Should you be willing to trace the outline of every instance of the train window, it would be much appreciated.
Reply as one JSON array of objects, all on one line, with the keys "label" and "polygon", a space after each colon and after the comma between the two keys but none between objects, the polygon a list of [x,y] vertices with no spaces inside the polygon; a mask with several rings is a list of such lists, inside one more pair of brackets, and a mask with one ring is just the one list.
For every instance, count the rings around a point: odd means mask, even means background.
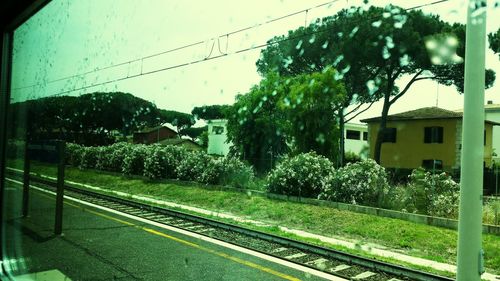
[{"label": "train window", "polygon": [[[214,1],[143,0],[139,1],[85,0],[30,1],[41,4],[20,14],[34,14],[15,28],[4,26],[0,114],[2,242],[0,280],[433,280],[454,277],[456,263],[477,267],[484,264],[486,281],[499,279],[498,171],[493,164],[500,162],[500,100],[494,95],[500,91],[496,78],[500,67],[500,3],[470,5],[465,1],[398,0]],[[464,166],[479,167],[484,162],[482,181],[476,187],[484,192],[467,198],[482,198],[484,263],[476,262],[480,250],[461,256],[476,259],[467,263],[458,261],[457,234],[453,220],[459,219],[460,189]],[[485,87],[485,121],[479,104],[463,102],[472,84],[478,98]],[[474,36],[468,47],[476,57],[465,62],[467,38]],[[1,16],[15,4],[0,4]],[[474,127],[466,116],[475,112]],[[473,72],[481,79],[464,78]],[[466,29],[468,9],[471,15]]]}]

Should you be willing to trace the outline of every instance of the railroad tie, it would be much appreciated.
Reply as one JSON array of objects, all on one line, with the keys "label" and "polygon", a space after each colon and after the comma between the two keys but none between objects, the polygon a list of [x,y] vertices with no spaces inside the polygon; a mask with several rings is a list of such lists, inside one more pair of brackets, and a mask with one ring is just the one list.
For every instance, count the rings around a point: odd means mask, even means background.
[{"label": "railroad tie", "polygon": [[207,228],[205,229],[197,230],[197,232],[202,233],[210,231],[213,231],[215,229],[211,228]]},{"label": "railroad tie", "polygon": [[273,253],[277,253],[282,252],[286,250],[288,250],[288,248],[282,247],[275,249],[270,252]]},{"label": "railroad tie", "polygon": [[352,279],[357,280],[359,280],[371,277],[372,276],[376,275],[377,274],[369,271],[367,271],[362,273],[361,273],[353,277],[352,278]]},{"label": "railroad tie", "polygon": [[330,271],[335,272],[341,271],[347,269],[351,267],[351,266],[343,264],[341,265],[339,265],[331,269],[330,270]]},{"label": "railroad tie", "polygon": [[206,227],[203,225],[196,225],[192,226],[186,227],[186,229],[191,230],[199,228]]},{"label": "railroad tie", "polygon": [[175,225],[176,227],[180,227],[193,226],[194,224],[195,223],[187,222],[185,223],[183,223]]},{"label": "railroad tie", "polygon": [[318,258],[320,259],[313,260],[305,263],[306,265],[310,265],[317,266],[317,267],[324,266],[324,264],[329,260],[322,258]]},{"label": "railroad tie", "polygon": [[307,256],[307,254],[303,253],[299,253],[291,255],[285,257],[285,259],[294,259],[299,258],[305,256]]}]

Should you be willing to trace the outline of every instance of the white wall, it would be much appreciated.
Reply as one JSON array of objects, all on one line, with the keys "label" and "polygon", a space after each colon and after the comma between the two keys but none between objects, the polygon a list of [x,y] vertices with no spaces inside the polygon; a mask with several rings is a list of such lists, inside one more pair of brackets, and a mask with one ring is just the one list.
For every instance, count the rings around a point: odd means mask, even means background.
[{"label": "white wall", "polygon": [[[493,143],[492,143],[494,151],[494,152],[498,155],[492,159],[494,159],[496,163],[500,163],[500,126],[493,126]],[[499,109],[493,110],[486,110],[486,114],[485,119],[488,120],[500,123],[500,107]]]},{"label": "white wall", "polygon": [[[367,133],[368,129],[366,124],[362,124],[346,123],[344,133],[345,139],[344,144],[345,142],[345,152],[351,151],[359,155],[366,148],[364,147],[368,147],[368,142],[367,140],[363,140],[363,133]],[[347,132],[348,130],[357,131],[359,131],[359,139],[348,139],[347,136]],[[362,158],[367,158],[362,155],[361,154]]]},{"label": "white wall", "polygon": [[208,120],[208,144],[207,153],[209,154],[225,156],[228,154],[231,143],[227,143],[227,120],[218,119],[216,120]]}]

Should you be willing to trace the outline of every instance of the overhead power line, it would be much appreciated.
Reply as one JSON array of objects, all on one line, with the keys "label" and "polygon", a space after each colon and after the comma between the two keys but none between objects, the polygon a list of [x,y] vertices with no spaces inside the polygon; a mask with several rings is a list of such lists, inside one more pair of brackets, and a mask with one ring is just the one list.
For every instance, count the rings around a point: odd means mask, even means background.
[{"label": "overhead power line", "polygon": [[[207,40],[202,40],[178,47],[177,47],[146,56],[139,58],[126,61],[119,63],[113,64],[85,72],[80,73],[72,75],[51,80],[44,82],[14,88],[11,90],[17,90],[31,88],[37,86],[45,85],[50,84],[61,81],[67,80],[84,76],[101,71],[138,62],[141,62],[142,66],[143,61],[151,58],[182,50],[188,48],[196,46],[202,44],[207,41]],[[215,39],[219,40],[220,38],[224,37],[228,38],[231,34],[232,35],[253,29],[278,21],[303,13],[307,13],[308,11],[332,4],[340,0],[334,0],[305,9],[298,11],[282,16],[265,21],[254,25],[239,29],[220,35],[208,40],[208,41],[213,41],[212,50],[215,44]],[[219,52],[220,50],[220,44],[219,46]],[[227,50],[227,44],[226,47]]]},{"label": "overhead power line", "polygon": [[[187,62],[169,66],[149,71],[143,72],[136,74],[118,78],[112,79],[97,83],[89,85],[58,92],[58,93],[48,96],[52,97],[55,96],[59,96],[73,92],[87,89],[111,83],[114,83],[130,79],[148,75],[165,71],[196,64],[217,59],[231,55],[239,54],[253,50],[262,48],[288,41],[294,40],[305,37],[329,31],[329,29],[322,29],[324,30],[319,30],[292,37],[288,37],[278,41],[270,42],[238,50],[231,53],[222,53],[222,52],[218,55],[211,57],[210,56],[202,59],[194,60]],[[403,10],[406,11],[433,5],[449,1],[450,0],[440,0],[437,1],[412,7]],[[98,69],[88,73],[100,71]],[[122,63],[119,65],[124,65],[128,63]],[[140,59],[134,61],[140,61]],[[79,74],[74,76],[80,76]],[[34,85],[28,86],[33,87]],[[369,20],[374,20],[374,18]],[[214,44],[212,48],[213,51]]]}]

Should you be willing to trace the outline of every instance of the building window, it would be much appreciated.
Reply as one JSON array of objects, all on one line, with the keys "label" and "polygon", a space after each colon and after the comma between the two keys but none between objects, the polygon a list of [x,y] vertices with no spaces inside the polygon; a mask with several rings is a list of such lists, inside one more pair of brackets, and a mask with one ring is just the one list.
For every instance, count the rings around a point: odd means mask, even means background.
[{"label": "building window", "polygon": [[424,143],[443,143],[443,127],[425,127],[424,130]]},{"label": "building window", "polygon": [[347,139],[360,140],[361,132],[356,130],[346,130],[346,137]]},{"label": "building window", "polygon": [[368,132],[363,132],[363,140],[366,141],[368,140]]},{"label": "building window", "polygon": [[429,170],[441,170],[443,169],[443,165],[442,160],[428,159],[422,161],[422,167]]},{"label": "building window", "polygon": [[397,133],[397,129],[395,128],[386,128],[384,131],[383,138],[383,142],[396,143]]},{"label": "building window", "polygon": [[213,133],[218,135],[223,134],[224,130],[224,127],[222,126],[213,126],[212,131]]}]

